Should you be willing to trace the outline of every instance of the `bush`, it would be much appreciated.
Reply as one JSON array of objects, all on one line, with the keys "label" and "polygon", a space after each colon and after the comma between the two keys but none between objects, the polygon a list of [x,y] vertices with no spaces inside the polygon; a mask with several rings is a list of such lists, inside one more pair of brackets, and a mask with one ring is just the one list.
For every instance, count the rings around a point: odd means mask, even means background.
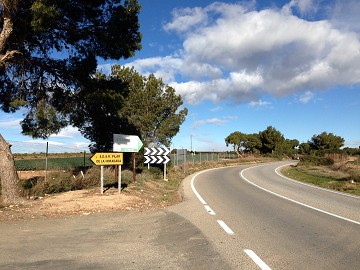
[{"label": "bush", "polygon": [[320,166],[330,166],[334,164],[334,161],[331,159],[323,157],[320,157],[312,155],[305,155],[300,157],[301,165],[305,165]]}]

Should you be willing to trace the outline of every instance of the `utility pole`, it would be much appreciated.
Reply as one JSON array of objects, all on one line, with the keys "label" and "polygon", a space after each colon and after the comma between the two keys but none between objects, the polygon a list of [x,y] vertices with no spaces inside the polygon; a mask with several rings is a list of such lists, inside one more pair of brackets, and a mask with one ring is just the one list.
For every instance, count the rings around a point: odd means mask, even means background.
[{"label": "utility pole", "polygon": [[190,135],[191,141],[191,154],[192,152],[192,140],[193,134]]}]

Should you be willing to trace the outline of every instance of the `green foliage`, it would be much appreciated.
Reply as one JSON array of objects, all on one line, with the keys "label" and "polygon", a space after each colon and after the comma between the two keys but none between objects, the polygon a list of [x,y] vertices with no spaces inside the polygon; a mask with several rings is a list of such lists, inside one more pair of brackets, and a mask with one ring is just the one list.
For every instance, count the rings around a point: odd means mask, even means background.
[{"label": "green foliage", "polygon": [[248,151],[254,154],[257,153],[259,153],[262,146],[262,142],[260,138],[259,134],[254,133],[252,134],[247,134],[245,138],[247,139],[243,142],[243,146],[245,149],[245,151]]},{"label": "green foliage", "polygon": [[257,134],[256,133],[250,134],[245,134],[238,131],[232,133],[228,136],[225,139],[226,146],[232,145],[235,151],[240,155],[240,152],[261,153],[263,154],[292,155],[297,153],[296,147],[300,144],[297,140],[291,140],[285,139],[283,135],[273,127],[269,126],[266,130],[262,131]]},{"label": "green foliage", "polygon": [[301,143],[299,146],[299,154],[307,155],[311,154],[312,146],[309,142],[305,143]]},{"label": "green foliage", "polygon": [[296,147],[299,146],[299,141],[297,140],[293,140],[285,139],[285,140],[277,144],[275,148],[275,152],[280,155],[285,155],[292,156],[297,154],[297,150]]},{"label": "green foliage", "polygon": [[30,9],[32,14],[33,18],[30,24],[33,30],[38,33],[46,31],[49,27],[49,24],[53,25],[53,27],[56,26],[57,21],[61,18],[61,15],[59,11],[55,5],[53,4],[45,3],[50,1],[39,0],[34,2]]},{"label": "green foliage", "polygon": [[300,157],[301,164],[307,165],[320,166],[330,166],[334,164],[334,162],[332,159],[323,157],[320,157],[312,155],[306,155]]},{"label": "green foliage", "polygon": [[136,127],[139,132],[144,145],[162,145],[169,146],[173,137],[179,132],[180,126],[185,120],[188,110],[185,108],[179,109],[183,103],[181,96],[176,94],[173,88],[163,83],[161,79],[156,78],[152,73],[147,78],[142,76],[133,69],[116,66],[112,66],[112,76],[122,79],[126,83],[129,90],[129,94],[124,105],[119,112],[120,117],[127,119],[129,123]]},{"label": "green foliage", "polygon": [[338,151],[344,144],[344,140],[342,137],[334,135],[333,133],[322,132],[322,133],[318,135],[314,135],[311,139],[310,143],[313,149],[321,151],[327,153],[333,153],[334,151]]},{"label": "green foliage", "polygon": [[314,135],[310,141],[299,144],[299,141],[295,139],[292,140],[284,138],[282,134],[272,126],[268,126],[266,130],[261,131],[257,134],[245,134],[238,131],[232,133],[228,136],[225,139],[226,146],[232,145],[234,149],[238,154],[242,151],[246,152],[266,154],[273,154],[279,156],[285,155],[292,156],[299,154],[304,155],[312,155],[323,156],[329,153],[346,153],[350,155],[355,155],[359,153],[359,149],[354,149],[350,148],[340,149],[344,143],[344,139],[331,133],[324,132],[318,135]]},{"label": "green foliage", "polygon": [[246,135],[238,131],[235,131],[225,138],[226,147],[227,146],[232,145],[235,152],[236,151],[238,153],[240,152],[240,148],[242,147]]},{"label": "green foliage", "polygon": [[357,155],[360,156],[360,147],[356,148],[353,148],[345,147],[343,150],[344,153],[348,155],[355,156]]},{"label": "green foliage", "polygon": [[[56,169],[64,169],[66,170],[72,168],[82,167],[84,164],[84,158],[82,157],[69,157],[65,158],[48,158],[48,168],[49,170]],[[44,157],[40,159],[27,159],[15,160],[15,166],[18,171],[44,170],[45,170],[45,165],[46,161]],[[92,166],[92,162],[87,157],[85,160],[85,166]]]},{"label": "green foliage", "polygon": [[29,135],[34,138],[41,138],[45,139],[52,134],[57,133],[63,128],[67,126],[67,122],[64,116],[56,112],[55,108],[45,103],[45,100],[40,100],[36,108],[32,108],[34,111],[29,112],[26,116],[24,120],[21,121],[22,130],[22,134]]},{"label": "green foliage", "polygon": [[284,143],[285,139],[283,135],[273,127],[272,126],[268,126],[266,130],[259,132],[260,139],[262,143],[262,153],[273,153],[275,150],[277,145]]},{"label": "green foliage", "polygon": [[94,1],[72,0],[63,1],[57,0],[32,0],[28,1],[12,1],[10,5],[0,7],[1,20],[0,31],[5,34],[0,36],[0,107],[4,112],[14,112],[23,106],[27,107],[23,123],[24,133],[36,137],[45,138],[67,124],[69,108],[80,107],[77,103],[84,95],[81,90],[91,85],[96,69],[98,59],[118,59],[132,57],[135,51],[141,49],[138,16],[141,7],[136,0],[98,0]]},{"label": "green foliage", "polygon": [[327,167],[328,169],[324,171],[320,170],[313,170],[313,167],[296,166],[298,167],[291,167],[281,172],[286,176],[296,180],[308,183],[319,186],[325,188],[346,192],[351,194],[360,195],[360,185],[356,182],[346,181],[354,178],[351,176],[344,178],[342,174],[339,174],[342,176],[335,176],[334,171]]},{"label": "green foliage", "polygon": [[98,73],[96,77],[92,79],[91,84],[77,91],[77,98],[73,105],[68,108],[71,124],[77,127],[83,136],[91,141],[90,148],[90,152],[103,151],[112,151],[113,145],[113,134],[128,134],[139,135],[137,129],[124,117],[119,117],[118,111],[124,106],[125,99],[128,94],[129,90],[126,85],[119,79],[112,76],[107,77],[103,74]]}]

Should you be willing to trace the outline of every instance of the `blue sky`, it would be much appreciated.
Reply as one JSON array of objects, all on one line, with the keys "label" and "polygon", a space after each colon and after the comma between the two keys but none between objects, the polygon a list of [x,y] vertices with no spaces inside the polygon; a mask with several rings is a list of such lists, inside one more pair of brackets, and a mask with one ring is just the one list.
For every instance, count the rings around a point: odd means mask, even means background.
[{"label": "blue sky", "polygon": [[[177,136],[173,140],[172,148],[191,148],[200,151],[213,151],[232,150],[226,147],[224,140],[231,132],[256,133],[272,125],[288,139],[297,139],[301,142],[306,142],[314,135],[326,131],[345,138],[345,147],[360,147],[360,16],[360,2],[356,0],[342,1],[332,0],[242,1],[170,0],[139,0],[142,7],[140,18],[143,48],[133,58],[116,62],[99,62],[99,69],[108,72],[113,64],[134,66],[136,70],[145,75],[152,73],[174,88],[182,96],[189,113]],[[5,139],[24,150],[31,152],[29,144],[22,146],[20,142],[32,140],[28,137],[21,136],[20,126],[21,114],[6,114],[0,113],[0,130]],[[70,152],[70,148],[85,150],[88,143],[74,128],[68,127],[57,135],[49,137],[50,147]]]}]

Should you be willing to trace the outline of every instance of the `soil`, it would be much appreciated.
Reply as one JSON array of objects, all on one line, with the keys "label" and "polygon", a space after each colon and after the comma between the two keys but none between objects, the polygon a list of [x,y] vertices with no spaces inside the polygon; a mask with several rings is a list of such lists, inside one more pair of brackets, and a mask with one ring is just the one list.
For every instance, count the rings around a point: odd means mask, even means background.
[{"label": "soil", "polygon": [[106,190],[101,195],[100,187],[84,190],[72,191],[28,199],[21,204],[12,205],[0,207],[0,222],[4,222],[34,219],[42,219],[60,217],[72,215],[90,215],[95,213],[115,211],[146,211],[152,209],[157,209],[164,208],[180,201],[181,197],[178,192],[165,192],[162,183],[153,181],[148,181],[143,186],[137,185],[132,185],[119,193],[117,188],[110,188]]}]

